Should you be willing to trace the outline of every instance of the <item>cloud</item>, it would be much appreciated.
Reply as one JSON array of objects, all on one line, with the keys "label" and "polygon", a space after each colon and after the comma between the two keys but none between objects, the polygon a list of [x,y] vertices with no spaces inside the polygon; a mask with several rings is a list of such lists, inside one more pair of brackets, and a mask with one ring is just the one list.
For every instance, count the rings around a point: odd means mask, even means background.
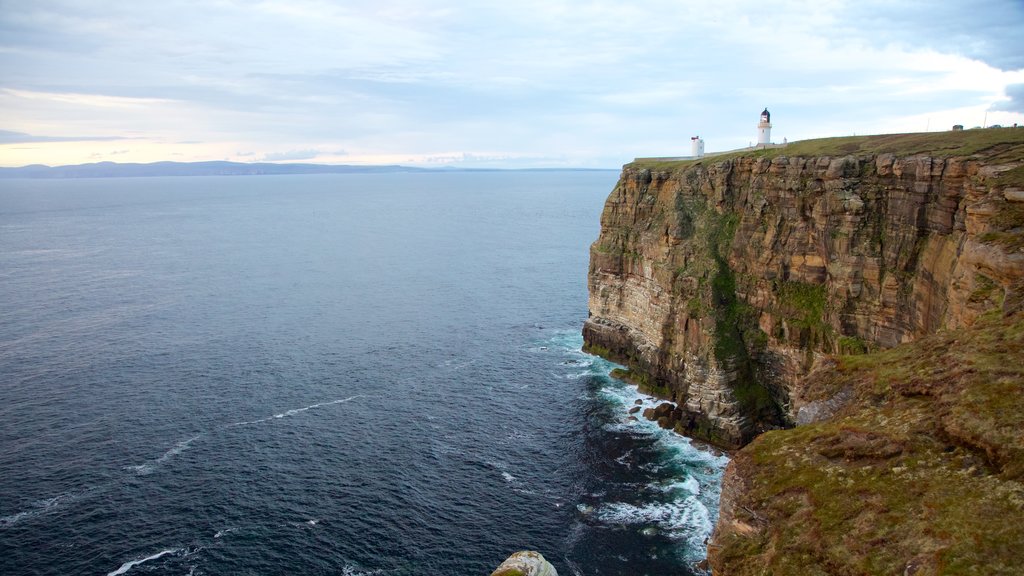
[{"label": "cloud", "polygon": [[990,107],[989,110],[996,111],[1000,111],[1024,113],[1024,83],[1005,86],[1005,93],[1008,99],[997,103]]},{"label": "cloud", "polygon": [[[513,163],[528,157],[615,167],[637,155],[671,155],[689,150],[689,135],[702,134],[711,150],[745,145],[756,133],[757,114],[768,105],[780,139],[892,130],[909,118],[968,107],[993,108],[1002,124],[1016,122],[1024,97],[1014,85],[1024,83],[1024,56],[1018,30],[1024,14],[1021,0],[927,3],[917,0],[831,0],[809,4],[802,0],[711,0],[683,2],[676,0],[524,0],[514,3],[458,3],[447,0],[262,0],[255,2],[35,0],[21,3],[0,1],[0,106],[6,127],[21,132],[0,132],[0,142],[63,142],[116,139],[105,135],[128,134],[153,143],[149,149],[133,145],[132,159],[186,151],[191,159],[216,158],[251,149],[266,161],[353,158],[447,158],[453,149],[470,155],[443,161]],[[103,137],[37,136],[33,134],[97,134]]]},{"label": "cloud", "polygon": [[37,91],[5,88],[1,91],[16,98],[37,101],[50,101],[56,103],[73,105],[94,108],[107,108],[116,109],[133,108],[137,109],[173,103],[173,101],[165,98],[149,97],[129,97],[95,93],[87,93],[52,91]]},{"label": "cloud", "polygon": [[42,143],[45,142],[72,142],[95,141],[108,141],[129,139],[125,137],[101,136],[38,136],[20,132],[0,130],[0,144]]},{"label": "cloud", "polygon": [[1020,26],[1024,19],[1024,4],[1018,0],[976,0],[972,2],[937,2],[923,3],[914,1],[894,2],[890,0],[858,0],[844,3],[843,14],[849,28],[858,30],[860,35],[880,41],[899,45],[927,47],[935,50],[964,56],[982,61],[1000,70],[1008,71],[1024,69],[1024,51],[1021,40]]},{"label": "cloud", "polygon": [[264,161],[288,161],[313,159],[320,155],[320,151],[313,149],[307,149],[303,150],[293,150],[286,152],[267,153],[262,159]]}]

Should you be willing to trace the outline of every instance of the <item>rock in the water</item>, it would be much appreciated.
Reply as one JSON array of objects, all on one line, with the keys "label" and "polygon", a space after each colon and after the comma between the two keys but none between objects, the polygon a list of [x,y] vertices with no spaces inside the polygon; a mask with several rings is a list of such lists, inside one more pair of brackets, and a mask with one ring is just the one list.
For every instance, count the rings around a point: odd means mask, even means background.
[{"label": "rock in the water", "polygon": [[548,562],[544,558],[540,553],[533,551],[521,551],[513,554],[500,565],[490,576],[558,576],[555,568]]},{"label": "rock in the water", "polygon": [[655,419],[659,419],[665,417],[670,417],[672,413],[676,408],[674,404],[668,403],[662,403],[655,408],[654,413]]},{"label": "rock in the water", "polygon": [[635,414],[641,410],[641,406],[635,406],[629,410],[628,413],[631,414]]}]

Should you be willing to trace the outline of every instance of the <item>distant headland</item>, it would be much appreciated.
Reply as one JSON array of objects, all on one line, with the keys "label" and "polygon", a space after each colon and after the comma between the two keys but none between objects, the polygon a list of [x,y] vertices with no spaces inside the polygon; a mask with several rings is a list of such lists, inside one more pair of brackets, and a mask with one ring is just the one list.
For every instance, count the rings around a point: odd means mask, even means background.
[{"label": "distant headland", "polygon": [[[48,179],[139,177],[194,176],[243,176],[266,175],[332,174],[420,173],[445,172],[455,171],[464,172],[494,171],[498,169],[486,168],[430,168],[399,165],[338,165],[291,163],[287,164],[269,163],[244,163],[225,161],[188,162],[163,161],[151,163],[124,163],[104,162],[73,165],[51,166],[38,164],[19,167],[0,167],[0,178],[25,178]],[[559,170],[588,171],[601,169],[575,168],[516,169],[519,170]]]}]

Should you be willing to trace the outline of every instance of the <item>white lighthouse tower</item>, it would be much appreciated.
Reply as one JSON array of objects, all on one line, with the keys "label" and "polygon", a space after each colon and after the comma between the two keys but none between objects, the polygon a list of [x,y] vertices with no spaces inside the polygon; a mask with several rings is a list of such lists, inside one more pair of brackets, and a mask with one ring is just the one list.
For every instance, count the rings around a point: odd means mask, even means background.
[{"label": "white lighthouse tower", "polygon": [[691,137],[691,157],[696,158],[704,158],[704,140],[698,136]]},{"label": "white lighthouse tower", "polygon": [[760,121],[758,125],[758,139],[757,143],[759,147],[765,147],[771,143],[770,137],[770,133],[772,126],[770,122],[770,114],[766,107],[760,115]]}]

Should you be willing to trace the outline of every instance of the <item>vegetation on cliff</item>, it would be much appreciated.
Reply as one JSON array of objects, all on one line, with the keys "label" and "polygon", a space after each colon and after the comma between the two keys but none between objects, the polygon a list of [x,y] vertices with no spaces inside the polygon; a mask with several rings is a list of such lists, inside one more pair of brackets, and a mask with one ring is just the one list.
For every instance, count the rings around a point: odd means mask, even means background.
[{"label": "vegetation on cliff", "polygon": [[601,235],[591,248],[590,318],[584,328],[586,346],[630,367],[630,377],[662,392],[688,412],[689,434],[726,447],[739,447],[763,431],[795,424],[808,399],[803,397],[803,378],[836,353],[858,354],[892,347],[945,328],[965,327],[993,306],[1014,311],[1024,305],[1024,192],[1017,185],[1024,168],[1024,129],[992,129],[955,132],[851,137],[796,142],[786,147],[744,151],[689,161],[638,161],[626,166],[604,209]]},{"label": "vegetation on cliff", "polygon": [[591,250],[590,311],[583,333],[589,348],[627,364],[631,380],[653,383],[680,406],[673,409],[686,434],[738,449],[724,478],[719,525],[708,555],[717,574],[894,574],[1019,574],[1024,555],[1024,318],[1024,128],[838,138],[798,142],[782,148],[749,150],[688,161],[638,161],[626,166],[604,209],[601,234]]},{"label": "vegetation on cliff", "polygon": [[723,492],[723,509],[716,539],[709,550],[715,573],[728,575],[763,574],[1020,574],[1024,537],[1024,391],[1024,315],[1003,318],[993,313],[966,330],[944,331],[909,344],[874,354],[840,357],[831,368],[817,374],[807,395],[817,398],[832,398],[846,389],[848,402],[832,419],[765,434],[734,456]]},{"label": "vegetation on cliff", "polygon": [[[1020,161],[1024,147],[1024,130],[1012,128],[994,128],[936,132],[856,136],[815,139],[794,142],[782,147],[759,149],[746,149],[708,156],[702,159],[691,160],[640,159],[628,165],[640,169],[660,170],[674,170],[694,164],[724,161],[741,157],[765,158],[769,159],[782,156],[823,157],[839,157],[851,155],[864,155],[893,154],[897,156],[927,155],[936,158],[967,157],[974,155],[983,155],[994,163]],[[1024,167],[1006,175],[1006,184],[1015,185],[1024,184]]]}]

